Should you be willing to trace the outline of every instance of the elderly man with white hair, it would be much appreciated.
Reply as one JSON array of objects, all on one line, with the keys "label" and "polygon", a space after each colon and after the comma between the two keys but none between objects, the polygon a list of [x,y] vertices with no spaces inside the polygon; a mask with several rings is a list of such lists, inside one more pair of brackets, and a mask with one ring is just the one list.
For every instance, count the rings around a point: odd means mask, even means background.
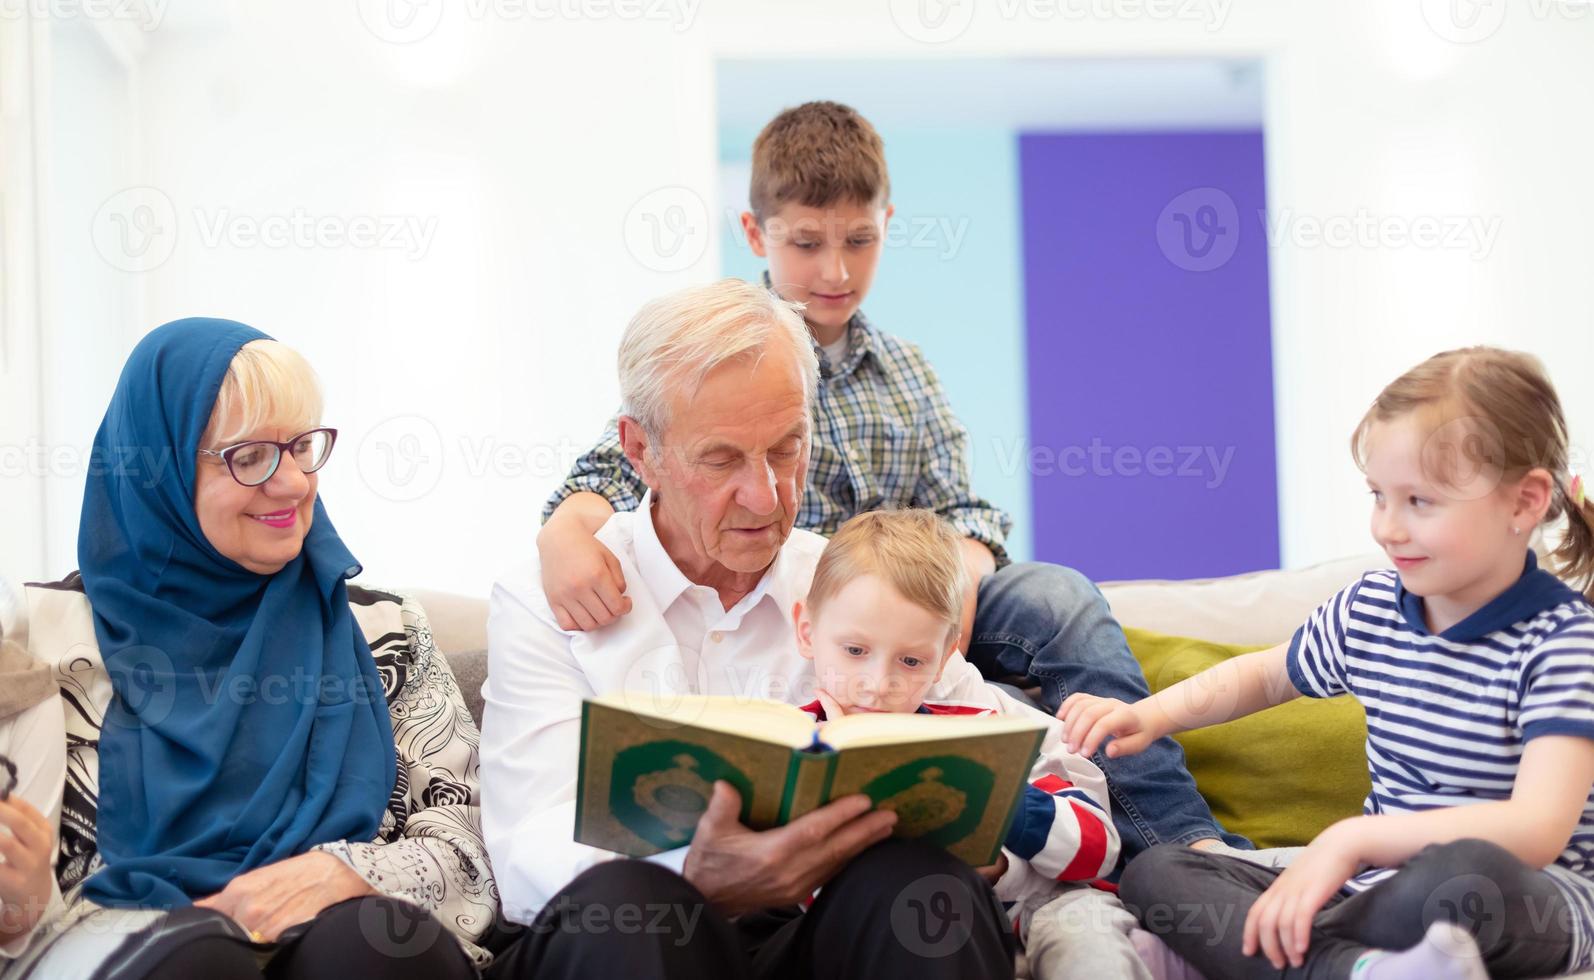
[{"label": "elderly man with white hair", "polygon": [[[615,514],[598,534],[622,566],[633,609],[610,626],[587,632],[562,630],[544,594],[536,561],[497,584],[492,596],[482,749],[483,823],[505,916],[532,928],[498,968],[519,976],[916,976],[920,978],[1012,975],[1013,947],[1005,916],[982,875],[938,848],[889,838],[896,817],[860,795],[839,800],[777,829],[757,832],[739,824],[740,800],[730,786],[719,783],[689,846],[646,860],[629,860],[573,841],[582,698],[641,688],[806,702],[815,690],[810,666],[798,653],[788,616],[805,593],[826,539],[793,527],[805,487],[818,365],[807,331],[796,309],[759,285],[729,280],[672,294],[645,305],[628,327],[619,351],[623,450],[650,487],[639,510]],[[931,697],[963,701],[980,673],[955,653]]]}]

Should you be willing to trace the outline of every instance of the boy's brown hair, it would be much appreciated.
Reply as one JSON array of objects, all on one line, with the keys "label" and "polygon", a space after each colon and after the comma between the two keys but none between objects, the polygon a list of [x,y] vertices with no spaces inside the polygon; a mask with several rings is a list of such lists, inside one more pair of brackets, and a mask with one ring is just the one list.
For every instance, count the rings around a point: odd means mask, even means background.
[{"label": "boy's brown hair", "polygon": [[959,537],[945,521],[929,509],[915,509],[867,512],[849,519],[830,540],[816,567],[806,604],[815,617],[825,603],[856,578],[873,574],[888,583],[908,601],[946,620],[949,642],[960,633],[967,574],[961,561]]},{"label": "boy's brown hair", "polygon": [[1552,555],[1560,576],[1586,589],[1585,594],[1594,602],[1594,500],[1585,493],[1579,502],[1569,467],[1568,429],[1560,401],[1539,360],[1525,353],[1478,345],[1437,354],[1406,372],[1380,393],[1352,435],[1352,453],[1359,466],[1365,464],[1368,434],[1373,423],[1418,412],[1431,433],[1425,444],[1423,466],[1441,485],[1452,484],[1458,471],[1489,476],[1500,482],[1518,480],[1536,466],[1547,470],[1552,479],[1552,497],[1545,521],[1568,518],[1562,541]]},{"label": "boy's brown hair", "polygon": [[828,101],[814,101],[781,111],[759,134],[753,145],[749,199],[752,213],[760,223],[781,206],[794,203],[812,208],[840,204],[883,206],[889,199],[889,182],[882,140],[871,124],[851,107]]}]

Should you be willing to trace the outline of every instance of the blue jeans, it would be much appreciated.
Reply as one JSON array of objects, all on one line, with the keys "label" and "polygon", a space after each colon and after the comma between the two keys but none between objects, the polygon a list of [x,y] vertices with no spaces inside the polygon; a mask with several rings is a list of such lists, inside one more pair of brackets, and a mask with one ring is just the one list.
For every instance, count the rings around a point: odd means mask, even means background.
[{"label": "blue jeans", "polygon": [[[1150,695],[1148,684],[1102,594],[1088,578],[1073,569],[1039,562],[1011,564],[981,582],[968,659],[989,679],[1019,678],[1023,686],[1039,686],[1042,709],[1054,714],[1067,695],[1079,691],[1132,703]],[[1115,824],[1122,839],[1122,862],[1159,843],[1185,844],[1215,836],[1237,848],[1252,849],[1247,839],[1222,830],[1185,766],[1183,749],[1166,736],[1132,757],[1108,758],[1100,748],[1092,759],[1107,777]]]}]

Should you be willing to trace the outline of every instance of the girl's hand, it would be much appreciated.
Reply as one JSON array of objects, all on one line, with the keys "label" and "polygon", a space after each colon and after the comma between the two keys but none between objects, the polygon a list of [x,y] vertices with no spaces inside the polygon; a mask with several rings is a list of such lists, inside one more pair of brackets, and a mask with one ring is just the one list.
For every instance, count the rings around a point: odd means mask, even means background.
[{"label": "girl's hand", "polygon": [[1247,956],[1255,955],[1260,949],[1275,969],[1284,970],[1286,963],[1298,969],[1302,967],[1309,944],[1312,922],[1325,903],[1356,873],[1361,862],[1353,850],[1330,828],[1313,841],[1284,871],[1251,907],[1244,924],[1242,951]]},{"label": "girl's hand", "polygon": [[10,831],[0,830],[0,919],[0,939],[8,939],[23,935],[32,930],[42,916],[51,896],[53,880],[54,835],[48,821],[37,809],[18,796],[14,796],[0,803],[0,827]]},{"label": "girl's hand", "polygon": [[1116,758],[1140,753],[1159,736],[1136,706],[1115,700],[1077,692],[1064,700],[1057,713],[1063,724],[1063,739],[1069,752],[1091,757],[1104,739],[1111,735],[1114,740],[1106,749],[1107,756]]}]

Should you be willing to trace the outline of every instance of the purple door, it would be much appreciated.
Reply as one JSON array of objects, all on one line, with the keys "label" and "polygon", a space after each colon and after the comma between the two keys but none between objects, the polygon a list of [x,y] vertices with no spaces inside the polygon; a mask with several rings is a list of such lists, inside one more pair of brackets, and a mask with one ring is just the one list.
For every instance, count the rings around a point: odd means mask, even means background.
[{"label": "purple door", "polygon": [[1032,481],[1035,558],[1072,565],[1095,579],[1207,577],[1278,566],[1279,544],[1262,134],[1256,131],[1140,134],[1028,134],[1020,137],[1030,435],[1027,459]]}]

